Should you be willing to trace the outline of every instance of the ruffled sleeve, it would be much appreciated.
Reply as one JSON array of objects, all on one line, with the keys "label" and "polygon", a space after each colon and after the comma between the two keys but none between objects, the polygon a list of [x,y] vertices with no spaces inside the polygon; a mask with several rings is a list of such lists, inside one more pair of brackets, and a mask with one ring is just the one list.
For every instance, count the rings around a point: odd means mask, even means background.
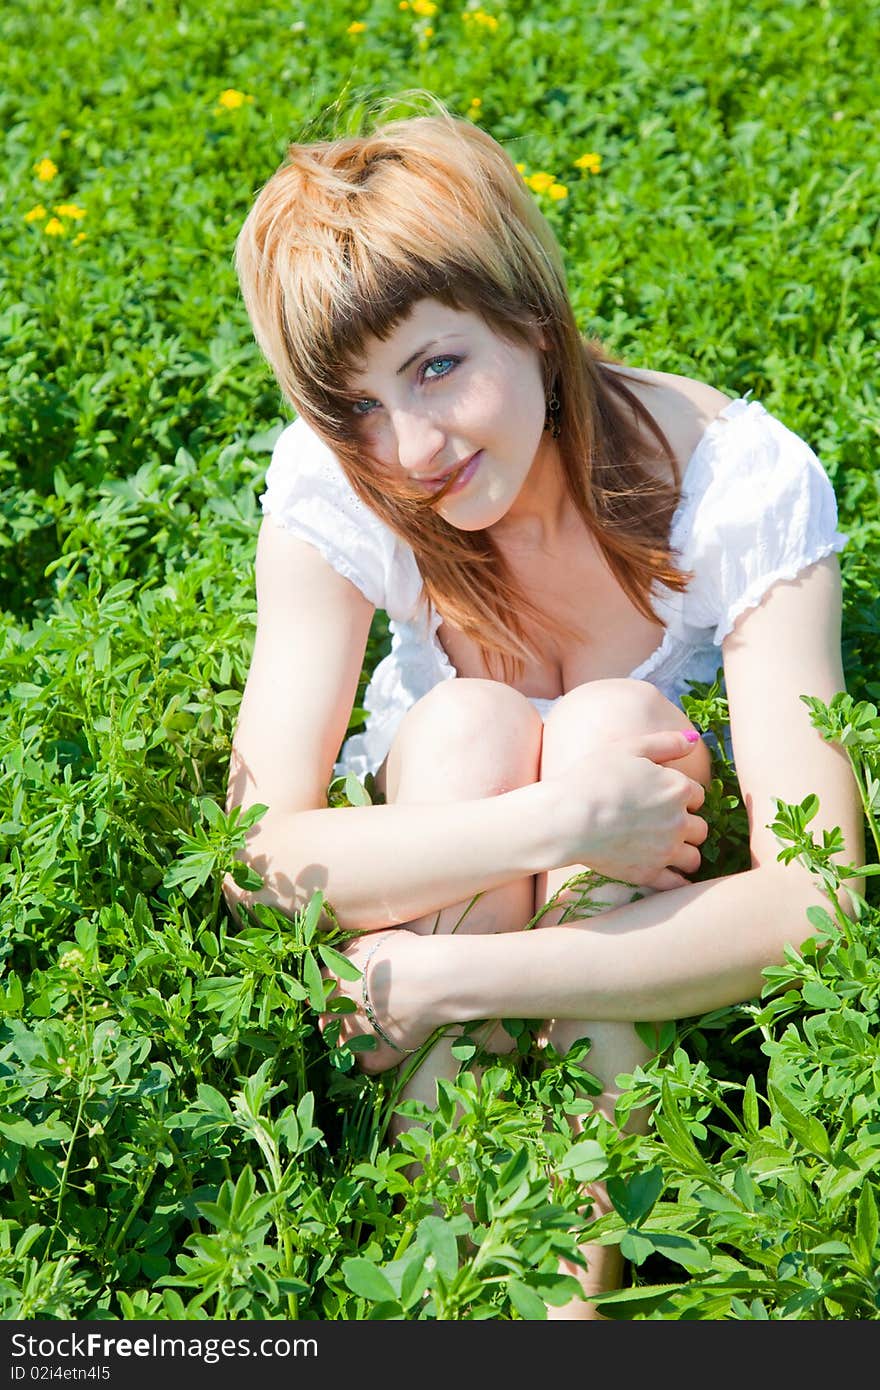
[{"label": "ruffled sleeve", "polygon": [[758,605],[776,581],[794,579],[801,571],[845,546],[848,538],[839,531],[836,497],[828,476],[810,446],[755,401],[733,401],[714,423],[685,478],[678,549],[682,566],[695,574],[684,601],[687,626],[713,632],[713,643],[720,645],[743,612]]},{"label": "ruffled sleeve", "polygon": [[260,502],[264,514],[271,515],[276,525],[314,546],[337,572],[355,584],[373,606],[386,610],[392,618],[405,620],[412,616],[422,586],[412,550],[396,537],[389,527],[362,502],[350,485],[335,455],[301,417],[284,429],[275,444]]}]

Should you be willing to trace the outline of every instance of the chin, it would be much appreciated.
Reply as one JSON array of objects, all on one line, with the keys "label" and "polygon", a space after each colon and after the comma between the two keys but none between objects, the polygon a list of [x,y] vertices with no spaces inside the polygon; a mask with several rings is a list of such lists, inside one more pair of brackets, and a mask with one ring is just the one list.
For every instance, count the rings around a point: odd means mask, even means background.
[{"label": "chin", "polygon": [[501,479],[491,477],[483,480],[474,497],[461,496],[448,499],[448,504],[441,509],[441,514],[449,524],[462,531],[474,531],[485,530],[494,525],[504,517],[516,498]]},{"label": "chin", "polygon": [[469,510],[468,515],[441,513],[446,521],[457,530],[471,532],[487,530],[496,524],[505,515],[506,509],[500,510],[495,510],[483,508]]}]

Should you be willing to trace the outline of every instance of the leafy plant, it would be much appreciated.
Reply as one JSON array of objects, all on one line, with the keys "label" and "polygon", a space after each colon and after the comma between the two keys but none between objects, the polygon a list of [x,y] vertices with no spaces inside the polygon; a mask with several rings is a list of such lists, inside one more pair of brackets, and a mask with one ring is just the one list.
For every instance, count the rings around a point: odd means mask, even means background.
[{"label": "leafy plant", "polygon": [[[604,1301],[606,1316],[622,1319],[874,1319],[878,1316],[877,877],[880,774],[876,339],[876,168],[865,156],[875,109],[875,29],[856,8],[801,3],[667,9],[612,0],[592,13],[576,2],[484,6],[487,23],[439,5],[434,17],[378,0],[355,22],[348,8],[213,0],[201,7],[52,4],[52,63],[38,8],[9,0],[0,19],[5,170],[0,354],[0,1317],[8,1319],[538,1319],[572,1292],[557,1263],[585,1238],[620,1245],[629,1264],[628,1286]],[[870,844],[865,894],[842,914],[834,836],[813,836],[814,800],[777,809],[781,854],[808,867],[827,897],[756,1001],[650,1032],[659,1056],[629,1079],[618,1112],[654,1106],[648,1136],[624,1135],[592,1112],[588,1039],[563,1057],[535,1053],[534,1020],[503,1020],[516,1045],[505,1061],[483,1058],[478,1028],[457,1039],[458,1079],[441,1085],[434,1110],[408,1103],[405,1135],[388,1141],[401,1078],[364,1079],[336,1027],[317,1028],[345,938],[319,894],[294,918],[261,905],[236,925],[221,900],[224,875],[252,884],[236,855],[260,808],[223,810],[230,743],[254,641],[253,559],[266,464],[289,414],[259,355],[235,285],[231,249],[256,187],[281,160],[287,139],[352,128],[373,98],[424,86],[496,136],[529,176],[544,172],[564,195],[533,189],[562,242],[577,319],[624,358],[753,394],[815,446],[835,484],[849,545],[843,553],[845,693],[826,705],[803,693],[816,728],[846,750],[860,786]],[[720,681],[691,690],[685,712],[714,741],[702,878],[742,868],[747,840]],[[365,684],[390,642],[387,614],[375,614],[349,731],[362,727]],[[375,782],[346,778],[327,789],[334,808],[377,801]],[[582,1183],[602,1179],[614,1205],[606,1216],[584,1208]]]}]

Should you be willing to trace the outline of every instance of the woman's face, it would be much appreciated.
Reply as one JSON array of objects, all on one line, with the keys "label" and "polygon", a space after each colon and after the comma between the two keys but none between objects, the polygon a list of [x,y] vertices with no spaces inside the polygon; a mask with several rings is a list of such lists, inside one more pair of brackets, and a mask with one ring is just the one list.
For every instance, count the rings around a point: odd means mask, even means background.
[{"label": "woman's face", "polygon": [[476,314],[452,309],[433,299],[420,300],[384,341],[368,339],[363,367],[346,387],[356,397],[350,405],[354,430],[380,466],[433,494],[454,469],[462,469],[456,483],[436,508],[451,525],[466,531],[485,529],[507,515],[522,490],[541,446],[546,409],[539,351],[501,338]]}]

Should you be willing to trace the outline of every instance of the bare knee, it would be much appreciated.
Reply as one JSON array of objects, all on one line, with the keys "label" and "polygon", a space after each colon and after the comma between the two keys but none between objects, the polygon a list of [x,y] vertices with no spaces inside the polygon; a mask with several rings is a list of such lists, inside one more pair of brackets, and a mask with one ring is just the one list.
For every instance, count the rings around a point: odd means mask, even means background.
[{"label": "bare knee", "polygon": [[[641,734],[690,728],[690,722],[684,712],[649,682],[627,678],[615,678],[586,683],[567,693],[552,710],[546,723],[542,748],[542,777],[551,776],[569,764],[573,757],[580,756],[611,741]],[[711,756],[701,740],[688,755],[676,764],[684,772],[705,784],[711,775]]]},{"label": "bare knee", "polygon": [[596,730],[603,740],[636,732],[649,732],[670,727],[685,726],[688,722],[682,711],[649,682],[626,677],[588,682],[574,688],[561,699],[548,716],[547,724],[548,732],[565,725],[567,731],[574,725],[579,726],[587,738]]},{"label": "bare knee", "polygon": [[499,681],[458,678],[440,683],[412,707],[403,720],[389,755],[385,772],[386,795],[389,801],[436,801],[495,795],[538,780],[543,726],[539,715],[526,697]]}]

